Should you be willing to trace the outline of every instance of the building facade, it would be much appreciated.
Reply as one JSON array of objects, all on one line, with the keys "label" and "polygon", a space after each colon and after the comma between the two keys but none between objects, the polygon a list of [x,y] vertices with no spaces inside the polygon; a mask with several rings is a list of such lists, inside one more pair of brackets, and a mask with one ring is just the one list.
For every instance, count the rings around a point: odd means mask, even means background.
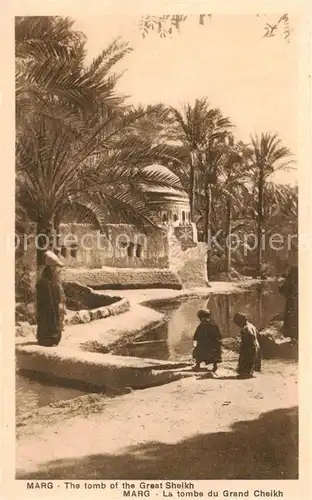
[{"label": "building facade", "polygon": [[[142,188],[145,198],[147,206],[151,214],[155,216],[164,225],[185,225],[190,224],[190,209],[189,198],[186,192],[184,191],[162,186],[153,186],[145,184]],[[164,174],[174,178],[174,176],[171,171],[166,167],[158,164],[154,164],[144,168],[143,171],[147,174],[151,172],[155,174]],[[178,176],[176,177],[177,185],[179,182]]]},{"label": "building facade", "polygon": [[[59,229],[58,250],[65,265],[65,275],[68,268],[71,279],[75,272],[83,269],[94,272],[104,268],[126,273],[136,272],[150,269],[157,278],[157,272],[166,271],[166,276],[172,273],[180,280],[183,286],[205,286],[208,280],[206,269],[206,243],[198,243],[196,226],[190,220],[190,208],[188,194],[183,191],[157,185],[142,184],[141,188],[149,213],[157,219],[157,227],[149,225],[139,229],[131,224],[107,224],[99,229],[90,224],[68,223],[61,224]],[[165,174],[174,179],[174,174],[168,169],[162,165],[154,164],[144,168],[147,175],[151,172]],[[28,255],[35,256],[35,249],[28,249]],[[180,180],[176,176],[177,186]]]}]

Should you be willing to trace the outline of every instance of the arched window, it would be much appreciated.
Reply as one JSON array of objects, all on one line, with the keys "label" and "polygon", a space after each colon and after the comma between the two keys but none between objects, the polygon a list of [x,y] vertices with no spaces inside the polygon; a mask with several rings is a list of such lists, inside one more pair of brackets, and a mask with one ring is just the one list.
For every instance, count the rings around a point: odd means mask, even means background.
[{"label": "arched window", "polygon": [[77,256],[78,249],[78,245],[74,243],[70,245],[70,255],[72,258],[76,258]]},{"label": "arched window", "polygon": [[128,257],[133,257],[134,255],[134,244],[131,242],[130,242],[127,248],[127,253]]},{"label": "arched window", "polygon": [[182,212],[182,223],[185,224],[186,220],[186,214],[184,210]]},{"label": "arched window", "polygon": [[166,211],[164,214],[163,212],[162,218],[162,222],[165,223],[168,221],[168,217]]},{"label": "arched window", "polygon": [[136,256],[137,258],[141,258],[142,256],[142,252],[143,248],[142,245],[138,244],[137,243],[136,250]]}]

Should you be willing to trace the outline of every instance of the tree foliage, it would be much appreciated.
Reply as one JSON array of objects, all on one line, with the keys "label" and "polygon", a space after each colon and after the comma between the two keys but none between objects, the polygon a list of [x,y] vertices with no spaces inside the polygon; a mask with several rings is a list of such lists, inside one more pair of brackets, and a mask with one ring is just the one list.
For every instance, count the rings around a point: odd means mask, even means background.
[{"label": "tree foliage", "polygon": [[[150,32],[155,32],[162,38],[170,37],[175,31],[180,32],[181,25],[191,16],[185,15],[169,15],[153,16],[149,15],[147,16],[141,16],[139,23],[139,29],[143,38],[145,38]],[[263,37],[272,37],[281,34],[286,41],[289,42],[291,32],[289,14],[285,13],[277,19],[275,23],[271,24],[269,23],[265,23]],[[197,17],[199,25],[204,25],[208,19],[212,19],[212,14],[199,14]],[[258,17],[263,17],[263,15],[257,14]]]},{"label": "tree foliage", "polygon": [[116,91],[116,85],[122,75],[113,71],[115,65],[132,50],[127,43],[117,39],[102,51],[89,65],[85,65],[85,37],[72,29],[73,20],[55,17],[31,17],[16,19],[16,124],[17,205],[19,218],[27,217],[38,224],[40,230],[45,230],[48,225],[61,220],[69,209],[95,217],[100,227],[108,211],[118,211],[119,215],[144,220],[149,223],[155,223],[145,209],[144,197],[138,188],[141,182],[166,185],[178,188],[175,177],[154,172],[144,173],[140,166],[166,156],[168,147],[154,143],[156,129],[161,128],[161,119],[166,110],[160,105],[135,108],[126,104],[125,97]]},{"label": "tree foliage", "polygon": [[[288,231],[296,231],[298,194],[297,189],[272,183],[269,177],[278,170],[290,168],[290,152],[281,142],[278,136],[267,133],[251,138],[250,145],[235,141],[233,122],[218,108],[213,107],[205,97],[185,104],[180,110],[163,104],[130,106],[127,102],[127,97],[116,90],[121,74],[115,70],[116,64],[128,55],[132,50],[128,43],[120,39],[113,40],[90,64],[86,64],[86,39],[83,34],[73,29],[73,22],[70,18],[52,17],[18,17],[16,21],[16,221],[18,228],[23,227],[23,220],[37,223],[39,231],[46,231],[49,225],[57,225],[67,217],[77,220],[90,220],[102,229],[111,216],[137,224],[159,224],[146,210],[143,189],[147,184],[183,189],[189,192],[193,219],[206,238],[209,229],[214,233],[222,227],[223,237],[233,233],[240,235],[265,227],[269,235],[278,228]],[[145,35],[153,28],[163,38],[179,27],[188,16],[147,16],[142,21]],[[241,266],[254,262],[238,252],[226,256],[216,251],[212,258]],[[142,167],[155,162],[167,165],[173,171],[147,171]],[[289,16],[283,15],[277,23],[277,27],[287,26]],[[277,31],[268,26],[268,36],[273,36]],[[202,25],[208,16],[200,16],[199,21]],[[269,253],[265,253],[262,260],[265,264]]]}]

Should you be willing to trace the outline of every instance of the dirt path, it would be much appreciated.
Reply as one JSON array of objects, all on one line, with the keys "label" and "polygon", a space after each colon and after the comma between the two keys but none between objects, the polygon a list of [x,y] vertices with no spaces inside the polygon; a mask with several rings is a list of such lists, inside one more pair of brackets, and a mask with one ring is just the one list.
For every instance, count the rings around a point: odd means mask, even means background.
[{"label": "dirt path", "polygon": [[113,399],[108,399],[98,413],[91,413],[87,416],[77,415],[66,420],[62,419],[48,426],[40,421],[22,434],[17,443],[17,464],[18,478],[82,479],[111,479],[116,478],[139,479],[241,479],[295,479],[297,475],[297,367],[294,363],[263,362],[263,375],[251,380],[222,379],[222,369],[217,379],[185,379],[167,385],[135,392]]}]

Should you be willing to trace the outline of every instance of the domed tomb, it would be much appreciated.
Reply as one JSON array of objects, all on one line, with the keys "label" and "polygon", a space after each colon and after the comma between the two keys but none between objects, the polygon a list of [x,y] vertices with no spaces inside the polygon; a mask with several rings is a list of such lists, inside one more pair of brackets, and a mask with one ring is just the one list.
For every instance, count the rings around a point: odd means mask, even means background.
[{"label": "domed tomb", "polygon": [[[186,192],[183,190],[157,185],[148,184],[143,182],[141,185],[145,198],[147,206],[151,214],[157,216],[160,221],[165,225],[170,224],[190,224],[190,209],[189,198]],[[165,166],[158,164],[153,164],[143,168],[142,172],[147,174],[151,173],[156,174],[164,174],[175,181],[178,185],[181,184],[179,178]]]}]

